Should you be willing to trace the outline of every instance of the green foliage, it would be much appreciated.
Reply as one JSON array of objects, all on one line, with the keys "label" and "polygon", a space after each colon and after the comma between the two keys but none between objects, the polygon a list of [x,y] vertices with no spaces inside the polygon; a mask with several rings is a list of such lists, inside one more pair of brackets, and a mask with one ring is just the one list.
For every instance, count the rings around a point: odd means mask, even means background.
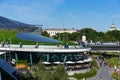
[{"label": "green foliage", "polygon": [[33,70],[34,74],[33,75],[35,76],[36,80],[67,80],[67,74],[65,70],[65,66],[63,65],[58,65],[55,69],[51,66],[52,67],[45,67],[44,63],[43,65],[41,60],[34,68]]},{"label": "green foliage", "polygon": [[47,42],[43,43],[45,42],[40,42],[39,45],[56,45],[57,47],[58,44],[62,44],[64,46],[67,42],[69,46],[70,45],[74,45],[76,44],[70,41],[66,42],[67,41],[63,42],[65,41],[61,42],[57,43],[55,42],[49,43],[51,42]]},{"label": "green foliage", "polygon": [[99,66],[96,60],[94,58],[92,62],[91,61],[92,66],[98,69],[99,69]]},{"label": "green foliage", "polygon": [[55,42],[49,43],[51,42],[47,42],[43,43],[45,42],[40,42],[39,45],[57,45],[59,44]]},{"label": "green foliage", "polygon": [[95,76],[97,74],[97,70],[95,68],[91,68],[93,69],[89,69],[91,70],[85,73],[73,74],[75,75],[71,76],[69,77],[73,77],[77,79],[77,80],[85,78],[89,78]]},{"label": "green foliage", "polygon": [[16,63],[21,64],[21,63],[26,64],[27,62],[27,60],[20,60],[16,61]]},{"label": "green foliage", "polygon": [[21,42],[23,44],[35,44],[31,41],[27,41],[21,40],[16,37],[16,34],[19,33],[13,30],[0,30],[0,42],[5,41],[6,42],[10,42],[10,40],[12,44],[19,44]]},{"label": "green foliage", "polygon": [[116,57],[111,58],[106,60],[108,62],[109,66],[114,67],[114,65],[118,66],[119,65],[118,62],[119,64],[119,59]]},{"label": "green foliage", "polygon": [[[35,78],[38,80],[43,80],[44,78],[47,74],[45,74],[46,72],[45,65],[41,63],[43,62],[41,61],[35,66],[34,66],[33,70]],[[45,78],[45,80],[46,80],[46,79]]]},{"label": "green foliage", "polygon": [[87,40],[90,41],[90,40],[94,41],[98,41],[98,35],[97,37],[98,33],[98,32],[90,28],[83,28],[85,29],[81,29],[80,32],[80,33],[84,33],[84,31],[87,37]]},{"label": "green foliage", "polygon": [[89,28],[86,28],[82,29],[78,32],[70,33],[72,34],[68,33],[61,33],[57,34],[54,36],[53,37],[53,38],[63,41],[80,41],[82,37],[82,33],[83,35],[84,31],[87,37],[87,40],[90,41],[92,40],[94,42],[98,41],[105,42],[111,42],[109,41],[114,42],[115,42],[120,40],[120,31],[116,30],[112,31],[109,31],[105,33],[101,32],[97,32],[96,30]]},{"label": "green foliage", "polygon": [[120,40],[120,31],[116,30],[112,30],[114,31],[108,31],[107,34],[110,35],[113,40]]},{"label": "green foliage", "polygon": [[0,30],[0,41],[4,41],[3,40],[7,42],[11,41],[10,40],[10,39],[13,40],[15,39],[15,36],[17,32],[16,32],[12,30]]},{"label": "green foliage", "polygon": [[61,64],[59,64],[55,70],[54,75],[55,73],[55,79],[58,80],[67,80],[67,74],[65,68],[65,66]]},{"label": "green foliage", "polygon": [[82,36],[81,38],[82,34],[83,33],[77,32],[75,32],[71,34],[72,36],[71,35],[69,39],[72,41],[77,41],[81,40]]},{"label": "green foliage", "polygon": [[[26,44],[35,45],[35,42],[31,41],[21,40],[16,37],[16,35],[18,32],[11,30],[0,30],[0,42],[5,41],[6,42],[10,42],[10,40],[12,44],[19,44],[21,42],[24,46]],[[43,45],[57,45],[58,43],[53,43],[55,42],[51,43],[49,42],[47,43],[41,42],[38,44]],[[43,35],[49,37],[49,35],[46,35],[49,33],[43,32]],[[74,44],[72,42],[68,41],[68,44],[71,44],[69,45]],[[66,41],[62,42],[59,43],[62,44],[64,45]]]},{"label": "green foliage", "polygon": [[115,73],[112,73],[111,77],[112,75],[112,79],[113,78],[116,80],[120,80],[120,74],[116,73],[118,72],[113,72]]},{"label": "green foliage", "polygon": [[119,53],[117,52],[108,52],[105,54],[114,55],[119,55]]},{"label": "green foliage", "polygon": [[[82,29],[78,32],[70,33],[72,34],[68,33],[61,33],[57,34],[54,36],[52,37],[55,39],[57,39],[63,42],[60,43],[64,43],[63,44],[67,42],[70,44],[71,44],[71,41],[80,41],[82,37],[83,32],[85,32],[87,37],[88,42],[92,40],[94,42],[99,41],[104,42],[108,42],[112,41],[110,42],[115,42],[120,40],[120,31],[115,30],[113,31],[109,31],[105,33],[101,32],[98,32],[90,28],[86,28]],[[33,45],[36,44],[32,41],[28,41],[17,39],[16,35],[18,32],[11,30],[0,30],[0,42],[3,41],[10,42],[10,40],[12,44],[19,44],[21,42],[23,44],[29,44]],[[43,36],[45,36],[49,37],[49,34],[46,32],[42,32]],[[58,43],[39,43],[42,44],[46,44],[55,45]]]},{"label": "green foliage", "polygon": [[24,64],[28,66],[29,66],[29,62],[28,64],[27,60],[18,60],[17,62],[16,60],[16,64]]},{"label": "green foliage", "polygon": [[68,33],[64,32],[66,33],[57,33],[57,34],[53,36],[53,38],[63,41],[68,41],[72,39],[70,39],[71,35],[72,34]]},{"label": "green foliage", "polygon": [[[120,31],[115,30],[113,31],[109,31],[105,33],[101,32],[97,32],[97,31],[90,28],[86,28],[82,29],[80,31],[76,32],[69,34],[71,33],[61,33],[57,34],[54,36],[52,37],[55,39],[62,41],[63,43],[68,42],[68,43],[72,41],[80,41],[82,37],[82,35],[85,31],[87,38],[88,42],[92,40],[94,42],[99,41],[104,42],[108,42],[112,41],[110,42],[115,42],[120,40]],[[0,42],[4,40],[4,41],[9,42],[10,42],[11,39],[11,43],[14,44],[19,44],[21,42],[23,44],[33,44],[31,45],[35,44],[34,42],[30,41],[28,41],[17,39],[16,34],[19,33],[13,30],[0,30]],[[44,31],[43,33],[42,31],[42,35],[45,36],[50,37],[48,33]],[[50,44],[52,43],[47,43]]]},{"label": "green foliage", "polygon": [[51,37],[50,36],[45,30],[43,33],[42,31],[42,35],[47,37]]}]

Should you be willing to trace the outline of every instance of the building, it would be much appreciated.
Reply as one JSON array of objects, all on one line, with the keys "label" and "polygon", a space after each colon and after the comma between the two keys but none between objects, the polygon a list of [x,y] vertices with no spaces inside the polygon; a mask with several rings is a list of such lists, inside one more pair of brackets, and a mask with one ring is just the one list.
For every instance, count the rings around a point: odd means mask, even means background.
[{"label": "building", "polygon": [[[75,47],[70,45],[68,49],[64,48],[64,45],[57,46],[51,45],[52,46],[48,45],[39,45],[38,49],[37,47],[36,49],[35,45],[23,45],[22,49],[19,45],[12,45],[11,43],[11,47],[1,47],[0,45],[0,53],[1,53],[0,57],[8,61],[9,61],[11,57],[11,59],[15,59],[17,61],[22,61],[20,60],[24,61],[24,60],[28,62],[28,64],[29,62],[31,67],[34,64],[38,63],[38,62],[41,58],[43,62],[42,62],[46,67],[49,66],[53,66],[55,67],[60,64],[64,64],[65,66],[66,72],[67,70],[68,75],[72,75],[78,72],[81,73],[81,70],[85,70],[85,72],[90,69],[91,65],[92,57],[91,57],[88,55],[84,53],[90,53],[88,52],[92,49],[87,47],[82,48],[81,49],[79,45]],[[72,74],[71,72],[72,70]]]},{"label": "building", "polygon": [[42,31],[46,31],[50,36],[51,37],[57,34],[58,33],[66,33],[64,32],[68,33],[72,33],[77,32],[77,30],[73,28],[71,29],[60,29],[52,28],[50,29],[45,29]]},{"label": "building", "polygon": [[16,69],[10,65],[11,64],[2,59],[0,59],[0,80],[28,80],[26,79],[25,79],[23,75],[18,72],[17,69]]},{"label": "building", "polygon": [[109,31],[117,30],[117,29],[114,23],[112,23],[111,28],[110,26]]},{"label": "building", "polygon": [[[89,70],[91,66],[92,57],[89,55],[86,54],[89,53],[91,49],[91,48],[85,46],[81,47],[80,45],[72,45],[66,44],[68,45],[64,44],[61,44],[59,43],[59,45],[39,45],[39,47],[37,43],[37,45],[23,45],[22,43],[22,47],[19,43],[19,45],[12,44],[8,47],[7,45],[2,46],[1,44],[0,47],[0,57],[4,59],[9,62],[14,61],[12,60],[19,61],[26,61],[31,65],[27,66],[27,67],[31,68],[33,64],[35,64],[39,62],[39,60],[43,59],[42,60],[43,62],[41,63],[45,64],[46,68],[48,66],[52,66],[56,67],[57,65],[61,64],[65,65],[65,68],[68,74],[68,75],[72,75],[76,73],[76,71],[82,72],[80,71],[84,69],[85,69],[85,71]],[[42,35],[40,35],[38,36],[34,34],[33,36],[30,32],[29,34],[18,33],[16,36],[20,39],[22,40],[26,40],[38,42],[58,42],[60,41],[53,40],[55,39],[45,38],[44,36],[42,37],[38,37]],[[17,64],[16,67],[17,68],[24,68],[22,67]],[[72,74],[71,72],[72,70]]]},{"label": "building", "polygon": [[36,25],[28,24],[14,20],[4,17],[0,16],[0,29],[3,30],[14,30],[18,32],[29,32],[39,35],[41,35],[42,31],[42,26],[44,25]]}]

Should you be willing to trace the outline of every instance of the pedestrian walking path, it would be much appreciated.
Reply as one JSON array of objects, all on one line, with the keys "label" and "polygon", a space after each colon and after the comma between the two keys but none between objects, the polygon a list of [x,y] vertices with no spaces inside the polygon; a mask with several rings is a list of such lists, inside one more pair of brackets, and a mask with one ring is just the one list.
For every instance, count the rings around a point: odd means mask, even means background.
[{"label": "pedestrian walking path", "polygon": [[[108,65],[103,62],[105,61],[99,60],[98,59],[98,63],[100,64],[100,69],[98,71],[97,75],[95,77],[87,79],[87,80],[115,80],[111,78],[111,75],[114,70],[114,69],[109,67]],[[101,78],[102,79],[100,79],[100,78]]]}]

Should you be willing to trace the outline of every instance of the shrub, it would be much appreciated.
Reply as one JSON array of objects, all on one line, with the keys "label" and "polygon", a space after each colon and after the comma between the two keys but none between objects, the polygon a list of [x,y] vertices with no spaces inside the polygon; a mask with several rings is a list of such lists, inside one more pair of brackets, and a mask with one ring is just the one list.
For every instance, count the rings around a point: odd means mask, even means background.
[{"label": "shrub", "polygon": [[120,74],[116,73],[118,72],[113,72],[115,73],[112,73],[111,77],[112,75],[112,79],[113,78],[116,80],[120,80]]},{"label": "shrub", "polygon": [[99,66],[96,60],[94,58],[92,62],[91,61],[92,66],[98,69],[99,69]]},{"label": "shrub", "polygon": [[119,64],[119,59],[116,57],[111,58],[106,60],[108,62],[109,66],[114,67],[114,65],[118,66],[119,65],[118,62]]},{"label": "shrub", "polygon": [[85,73],[74,74],[73,76],[70,76],[75,78],[78,79],[89,78],[94,76],[98,73],[97,72],[96,68],[92,68],[91,70]]}]

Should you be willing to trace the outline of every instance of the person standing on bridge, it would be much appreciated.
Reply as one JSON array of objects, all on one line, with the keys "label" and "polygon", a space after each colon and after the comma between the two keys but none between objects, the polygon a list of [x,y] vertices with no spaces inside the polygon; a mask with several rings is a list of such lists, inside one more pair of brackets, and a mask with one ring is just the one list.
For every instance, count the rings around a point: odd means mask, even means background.
[{"label": "person standing on bridge", "polygon": [[83,80],[88,80],[85,78],[83,78]]},{"label": "person standing on bridge", "polygon": [[114,67],[115,73],[117,69],[116,65],[115,64]]},{"label": "person standing on bridge", "polygon": [[100,79],[101,80],[103,80],[101,76]]}]

